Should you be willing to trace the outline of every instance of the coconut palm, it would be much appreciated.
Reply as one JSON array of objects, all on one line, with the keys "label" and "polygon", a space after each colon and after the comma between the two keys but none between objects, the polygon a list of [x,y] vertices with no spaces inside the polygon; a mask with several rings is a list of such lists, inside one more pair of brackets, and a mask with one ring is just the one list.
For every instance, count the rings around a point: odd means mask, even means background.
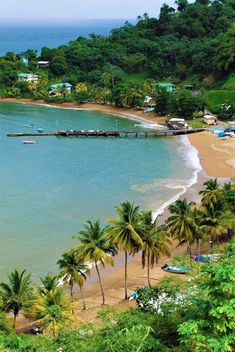
[{"label": "coconut palm", "polygon": [[41,284],[38,289],[39,294],[45,294],[49,291],[58,286],[58,277],[50,273],[48,273],[44,278],[40,278]]},{"label": "coconut palm", "polygon": [[102,228],[99,220],[93,222],[89,220],[84,224],[83,228],[76,237],[80,241],[80,245],[75,248],[76,255],[78,260],[85,263],[94,264],[98,276],[102,297],[102,304],[105,304],[105,298],[99,269],[98,265],[101,264],[104,268],[106,264],[114,266],[113,258],[110,256],[116,254],[116,250],[114,246],[110,242],[105,235],[107,227]]},{"label": "coconut palm", "polygon": [[218,179],[211,179],[202,184],[206,187],[200,191],[199,194],[202,195],[202,199],[201,202],[203,206],[205,206],[211,203],[215,204],[216,203],[221,199],[222,194],[220,186],[217,180]]},{"label": "coconut palm", "polygon": [[127,260],[128,254],[134,254],[139,250],[143,248],[143,242],[140,236],[141,230],[141,224],[140,220],[139,207],[132,204],[128,201],[125,201],[120,207],[116,206],[115,208],[119,218],[111,218],[107,221],[112,225],[108,230],[108,235],[113,244],[117,246],[120,250],[124,251],[125,255],[125,299],[127,299]]},{"label": "coconut palm", "polygon": [[192,215],[194,219],[195,223],[196,226],[194,227],[193,236],[194,241],[196,241],[196,246],[197,256],[200,256],[200,251],[201,243],[206,240],[208,240],[209,236],[207,232],[206,233],[204,223],[204,219],[203,210],[202,212],[203,207],[201,208],[197,208],[195,207],[192,212]]},{"label": "coconut palm", "polygon": [[196,230],[197,225],[193,216],[193,210],[195,206],[195,202],[189,202],[185,199],[181,200],[177,200],[174,204],[170,205],[169,210],[172,215],[167,219],[167,225],[172,236],[174,238],[178,240],[180,245],[186,242],[187,244],[187,250],[191,256],[191,246],[194,241],[194,234]]},{"label": "coconut palm", "polygon": [[70,289],[71,298],[72,302],[74,301],[73,296],[73,288],[76,283],[79,287],[81,292],[83,303],[83,309],[86,309],[86,306],[84,298],[83,289],[84,281],[86,280],[86,276],[85,273],[89,271],[89,269],[87,265],[77,259],[76,254],[74,250],[72,250],[68,252],[63,254],[61,259],[57,262],[61,271],[60,272],[59,276],[63,279],[63,281],[69,285]]},{"label": "coconut palm", "polygon": [[206,206],[202,208],[202,219],[203,229],[210,237],[212,241],[215,240],[219,243],[219,238],[223,235],[227,234],[235,225],[235,220],[234,215],[230,210],[223,206],[223,204],[218,202],[217,204],[209,204]]},{"label": "coconut palm", "polygon": [[151,287],[150,276],[150,267],[153,268],[154,264],[157,264],[160,256],[163,255],[170,256],[169,247],[170,243],[171,243],[168,237],[169,235],[166,226],[162,225],[157,227],[156,221],[153,220],[151,211],[141,213],[141,219],[143,226],[143,231],[141,237],[143,242],[142,255],[142,267],[145,268],[147,261],[147,278],[149,287]]},{"label": "coconut palm", "polygon": [[46,333],[52,332],[53,337],[56,338],[57,334],[60,329],[65,327],[71,324],[74,319],[73,315],[71,313],[71,303],[67,296],[64,294],[63,289],[56,287],[49,291],[45,294],[41,294],[35,304],[33,308],[33,314],[42,327]]},{"label": "coconut palm", "polygon": [[8,275],[9,283],[1,282],[0,285],[0,293],[2,301],[3,310],[7,312],[12,312],[14,317],[13,324],[14,329],[16,324],[16,319],[21,311],[27,313],[31,307],[34,301],[35,297],[31,284],[31,274],[26,274],[26,271],[24,270],[21,272],[15,270]]}]

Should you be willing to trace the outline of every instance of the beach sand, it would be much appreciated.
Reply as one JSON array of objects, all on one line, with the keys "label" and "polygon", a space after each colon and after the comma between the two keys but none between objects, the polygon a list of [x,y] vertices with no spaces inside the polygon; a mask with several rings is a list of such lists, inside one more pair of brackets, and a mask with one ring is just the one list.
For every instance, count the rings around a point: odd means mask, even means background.
[{"label": "beach sand", "polygon": [[[199,172],[196,183],[183,194],[181,198],[187,197],[188,200],[192,201],[199,202],[200,198],[198,192],[202,189],[203,183],[211,177],[218,177],[220,182],[228,182],[229,178],[235,176],[235,139],[225,140],[221,140],[209,132],[204,132],[199,134],[188,135],[190,142],[198,151],[203,170]],[[110,266],[103,269],[101,268],[102,281],[105,293],[106,301],[106,305],[111,305],[119,310],[123,310],[130,306],[134,306],[134,302],[127,302],[123,301],[124,293],[124,255],[121,253],[114,258],[115,264],[114,268]],[[64,108],[83,109],[98,111],[103,111],[112,114],[140,121],[161,124],[165,124],[165,118],[158,117],[153,113],[146,115],[140,111],[122,108],[122,109],[107,105],[91,104],[62,103],[64,104],[50,104],[50,105]],[[87,305],[89,309],[84,311],[81,308],[81,302],[79,293],[76,294],[79,300],[78,305],[77,312],[81,321],[86,322],[95,319],[97,313],[100,309],[102,300],[95,270],[93,268],[84,287],[84,293]],[[129,258],[128,271],[128,292],[130,293],[138,287],[142,287],[147,285],[146,269],[142,270],[140,254],[133,257]],[[164,272],[161,268],[162,265],[171,261],[171,258],[162,257],[159,261],[158,265],[151,270],[151,280],[152,284],[157,284],[162,277],[172,275],[172,274]],[[24,103],[42,105],[47,105],[42,101],[35,101],[27,99],[0,99],[3,101]],[[173,242],[171,250],[172,257],[177,255],[186,254],[186,246],[177,247],[177,243]],[[159,217],[159,223],[163,223],[169,214],[169,212],[166,208],[163,215]],[[208,244],[206,244],[204,249],[208,249]],[[75,292],[78,291],[75,287]]]},{"label": "beach sand", "polygon": [[199,156],[200,161],[202,166],[209,176],[214,177],[235,177],[235,137],[228,140],[223,140],[219,138],[215,135],[209,132],[202,132],[204,133],[189,135],[188,137],[192,145],[198,150]]}]

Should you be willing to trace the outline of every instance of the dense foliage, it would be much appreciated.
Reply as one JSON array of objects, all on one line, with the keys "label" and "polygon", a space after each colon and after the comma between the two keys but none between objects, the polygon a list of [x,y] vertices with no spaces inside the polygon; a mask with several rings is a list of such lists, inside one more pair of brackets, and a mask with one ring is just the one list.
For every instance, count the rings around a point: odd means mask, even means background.
[{"label": "dense foliage", "polygon": [[[184,90],[176,93],[165,110],[167,96],[154,95],[153,82],[167,81],[174,83],[192,84],[194,88],[205,85],[205,78],[212,77],[216,79],[226,77],[233,73],[235,68],[235,41],[234,18],[235,9],[233,0],[214,1],[200,0],[190,3],[186,0],[176,0],[174,8],[164,3],[157,18],[146,15],[139,16],[135,25],[127,23],[121,28],[113,29],[110,35],[106,37],[92,33],[89,38],[79,37],[65,45],[54,48],[43,47],[40,54],[30,50],[18,54],[10,52],[0,59],[0,85],[1,95],[11,97],[26,97],[58,102],[71,101],[83,102],[92,101],[103,103],[111,102],[119,106],[133,107],[143,105],[145,95],[151,95],[158,104],[156,111],[161,114],[170,113],[185,116],[190,116],[204,107],[203,102]],[[222,104],[231,105],[227,118],[231,118],[234,113],[235,98],[234,87],[227,89],[223,98],[214,92],[216,103],[211,105],[209,95],[206,101],[211,109],[224,115]],[[73,93],[71,96],[63,87],[59,88],[55,96],[48,96],[48,86],[52,83],[67,82],[73,85]],[[39,74],[39,83],[19,81],[17,75],[21,72],[27,72]],[[37,67],[37,60],[49,61],[49,65],[42,68]]]}]

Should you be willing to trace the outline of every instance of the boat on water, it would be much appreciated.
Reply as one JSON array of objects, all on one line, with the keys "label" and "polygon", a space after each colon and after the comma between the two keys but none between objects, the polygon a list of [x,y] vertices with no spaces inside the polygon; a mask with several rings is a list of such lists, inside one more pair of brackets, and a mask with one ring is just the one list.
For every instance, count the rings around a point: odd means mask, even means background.
[{"label": "boat on water", "polygon": [[165,264],[165,265],[161,267],[161,269],[167,272],[178,274],[185,274],[191,270],[191,267],[186,266],[182,265],[175,265]]},{"label": "boat on water", "polygon": [[39,141],[29,140],[23,140],[22,143],[25,144],[37,144],[38,142]]}]

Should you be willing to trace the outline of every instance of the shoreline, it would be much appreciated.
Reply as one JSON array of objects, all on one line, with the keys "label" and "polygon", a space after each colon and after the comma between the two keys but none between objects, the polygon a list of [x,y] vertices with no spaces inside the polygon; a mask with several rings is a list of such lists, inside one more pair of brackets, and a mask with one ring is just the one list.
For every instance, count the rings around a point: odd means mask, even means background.
[{"label": "shoreline", "polygon": [[[207,145],[209,140],[213,137],[213,142],[221,143],[220,140],[207,132],[203,132],[208,138],[201,138],[201,134],[196,134],[189,137],[183,135],[180,139],[181,144],[187,147],[186,155],[193,166],[192,170],[193,174],[187,185],[180,185],[175,187],[181,189],[176,195],[164,203],[154,212],[154,216],[158,218],[158,223],[164,223],[169,214],[168,206],[176,200],[186,197],[190,201],[200,202],[199,190],[201,190],[203,183],[211,177],[225,177],[218,180],[226,183],[233,174],[228,175],[231,169],[232,164],[228,162],[224,156],[224,151],[217,151],[221,156],[220,161],[222,165],[219,170],[217,167],[210,172],[208,177],[208,152],[203,150],[205,144],[209,151],[209,158],[211,158],[211,145]],[[42,106],[69,109],[98,111],[140,122],[151,126],[164,122],[162,118],[150,115],[146,116],[141,112],[129,109],[121,109],[110,106],[95,104],[84,104],[80,105],[72,103],[56,104],[47,104],[41,101],[32,101],[28,99],[21,100],[15,99],[0,99],[3,103],[4,102],[37,105]],[[115,263],[114,267],[108,266],[102,270],[102,280],[105,292],[106,300],[106,304],[117,307],[119,309],[125,309],[133,305],[133,302],[123,302],[124,282],[124,266],[123,253],[119,253],[114,259]],[[77,310],[82,321],[86,322],[95,319],[97,313],[100,308],[101,297],[99,283],[94,269],[91,269],[91,275],[87,278],[87,282],[84,287],[84,292],[89,310],[83,311],[79,308]],[[143,270],[141,266],[141,257],[139,254],[134,257],[129,257],[128,268],[128,276],[129,280],[128,289],[129,293],[139,287],[144,287],[147,283],[146,269]],[[151,270],[151,279],[153,284],[158,282],[163,276],[172,275],[161,270],[162,265],[171,261],[171,258],[161,257],[157,266]],[[181,255],[186,253],[186,246],[178,247],[173,243],[171,250],[171,256]],[[75,287],[76,298],[80,301],[80,295]],[[226,167],[226,173],[223,168],[224,164]],[[217,147],[213,147],[212,150],[216,150]]]}]

